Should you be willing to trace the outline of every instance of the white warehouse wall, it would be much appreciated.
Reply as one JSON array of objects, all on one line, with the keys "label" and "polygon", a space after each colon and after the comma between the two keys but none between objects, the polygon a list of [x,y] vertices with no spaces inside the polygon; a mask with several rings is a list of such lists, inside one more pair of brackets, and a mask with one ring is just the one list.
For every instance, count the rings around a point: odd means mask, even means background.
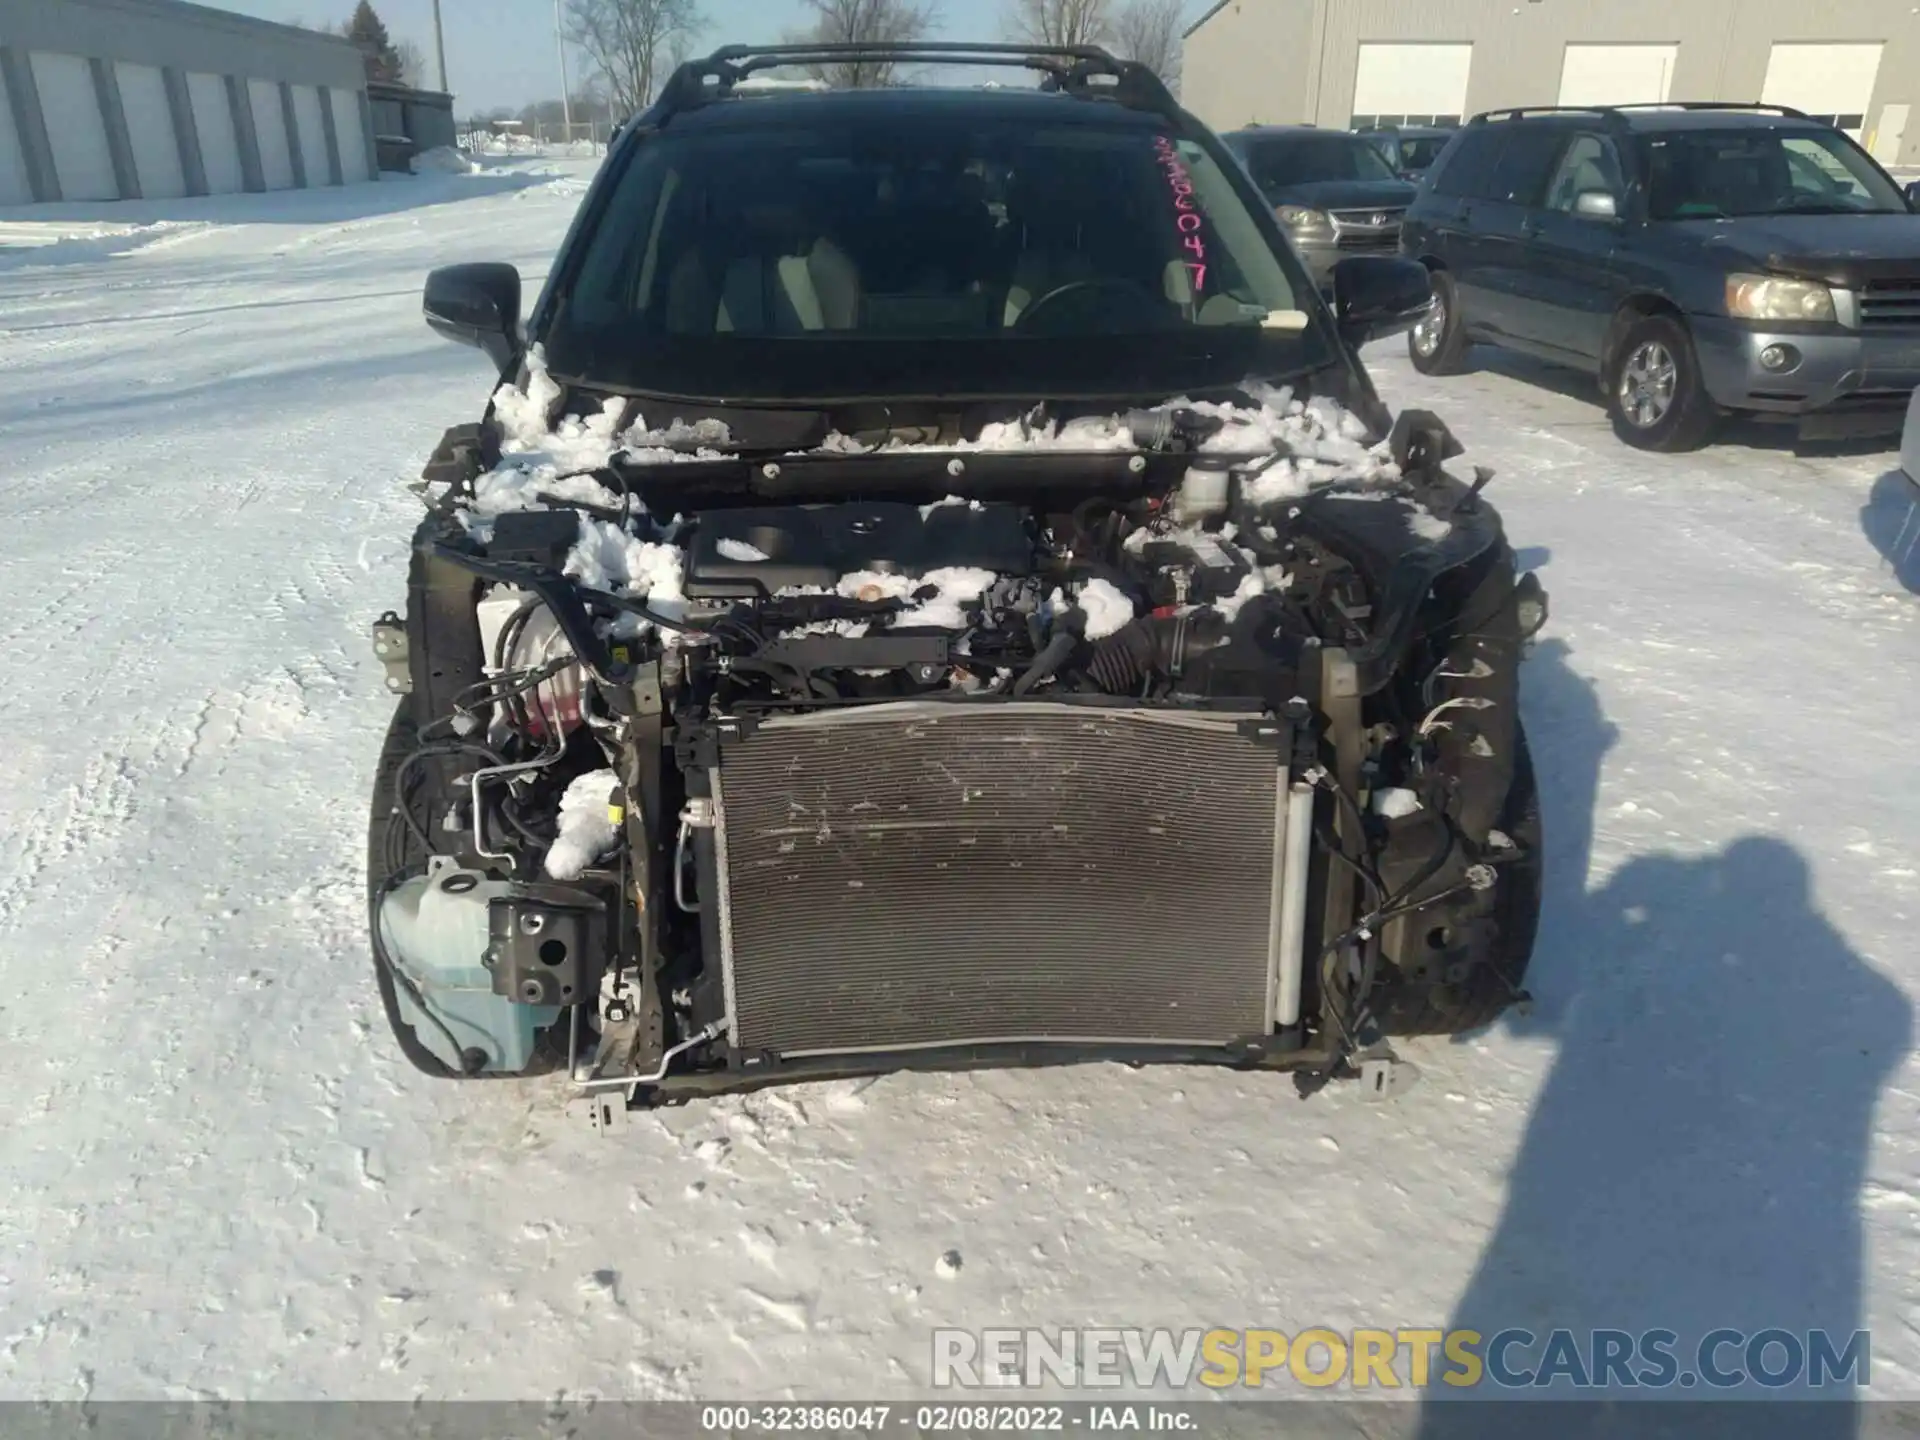
[{"label": "white warehouse wall", "polygon": [[217,74],[189,73],[187,83],[209,194],[237,193],[244,189],[244,178],[238,139],[233,120],[225,79]]},{"label": "white warehouse wall", "polygon": [[1673,98],[1672,87],[1680,48],[1675,44],[1568,44],[1565,50],[1558,104],[1576,105],[1663,103]]},{"label": "white warehouse wall", "polygon": [[128,136],[143,199],[177,198],[187,195],[187,183],[182,167],[162,71],[156,67],[122,62],[115,67]]},{"label": "white warehouse wall", "polygon": [[246,91],[250,101],[265,188],[270,191],[295,188],[295,175],[290,151],[291,139],[287,131],[279,86],[273,82],[255,79],[247,82]]},{"label": "white warehouse wall", "polygon": [[1792,106],[1841,127],[1857,141],[1863,140],[1884,46],[1877,43],[1781,43],[1772,48],[1761,98],[1767,103]]},{"label": "white warehouse wall", "polygon": [[[0,0],[0,206],[62,201],[169,200],[212,194],[322,186],[378,179],[361,115],[367,102],[364,57],[347,39],[217,9],[222,0]],[[329,142],[337,110],[347,142],[345,176]]]},{"label": "white warehouse wall", "polygon": [[30,180],[17,134],[4,76],[0,76],[0,205],[29,204],[33,198]]},{"label": "white warehouse wall", "polygon": [[330,89],[329,96],[335,124],[344,182],[352,183],[373,179],[368,153],[368,138],[364,127],[359,94],[338,89]]},{"label": "white warehouse wall", "polygon": [[118,200],[119,188],[89,62],[81,56],[34,51],[31,64],[63,200]]},{"label": "white warehouse wall", "polygon": [[297,143],[302,157],[307,186],[314,187],[331,184],[323,124],[320,90],[316,86],[296,85],[291,87],[297,132]]}]

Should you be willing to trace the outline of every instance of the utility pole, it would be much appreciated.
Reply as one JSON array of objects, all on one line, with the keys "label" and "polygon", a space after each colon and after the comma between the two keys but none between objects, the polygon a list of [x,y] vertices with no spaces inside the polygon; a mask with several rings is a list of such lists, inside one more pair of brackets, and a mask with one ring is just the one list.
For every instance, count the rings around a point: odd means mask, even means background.
[{"label": "utility pole", "polygon": [[450,93],[441,10],[441,0],[433,0],[433,17],[439,77],[439,88],[442,93]]},{"label": "utility pole", "polygon": [[567,74],[564,31],[562,16],[561,0],[554,0],[556,42],[558,47],[565,140],[570,143],[572,126],[570,99],[570,85]]}]

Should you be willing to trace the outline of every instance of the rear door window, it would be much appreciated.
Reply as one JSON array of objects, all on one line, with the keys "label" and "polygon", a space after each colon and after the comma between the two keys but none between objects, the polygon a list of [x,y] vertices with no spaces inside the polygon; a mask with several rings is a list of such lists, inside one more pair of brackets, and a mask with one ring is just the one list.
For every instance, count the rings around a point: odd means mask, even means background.
[{"label": "rear door window", "polygon": [[1490,194],[1485,198],[1536,209],[1544,203],[1548,182],[1566,143],[1567,132],[1559,127],[1521,124],[1513,127],[1496,165]]},{"label": "rear door window", "polygon": [[1505,137],[1504,129],[1492,126],[1481,126],[1466,131],[1446,156],[1432,182],[1435,194],[1456,198],[1475,199],[1490,196],[1494,172]]}]

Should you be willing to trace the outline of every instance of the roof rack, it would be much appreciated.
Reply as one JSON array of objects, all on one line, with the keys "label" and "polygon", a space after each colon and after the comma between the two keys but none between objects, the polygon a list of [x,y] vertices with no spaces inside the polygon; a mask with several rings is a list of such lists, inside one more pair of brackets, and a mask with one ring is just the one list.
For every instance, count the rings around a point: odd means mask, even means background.
[{"label": "roof rack", "polygon": [[1789,106],[1759,102],[1667,101],[1663,102],[1637,102],[1607,107],[1619,111],[1674,110],[1687,111],[1705,111],[1722,110],[1777,114],[1790,118],[1806,119],[1810,118],[1805,112]]},{"label": "roof rack", "polygon": [[1543,115],[1591,114],[1613,119],[1623,118],[1625,113],[1669,110],[1686,112],[1735,111],[1779,114],[1787,118],[1809,119],[1804,112],[1788,106],[1754,102],[1690,101],[1668,101],[1664,102],[1637,102],[1615,105],[1580,106],[1533,106],[1504,108],[1475,115],[1469,123],[1512,120]]},{"label": "roof rack", "polygon": [[681,65],[667,81],[646,120],[653,125],[664,124],[672,115],[729,95],[735,86],[757,72],[777,67],[859,62],[931,61],[952,64],[993,65],[1034,70],[1046,76],[1041,88],[1084,98],[1108,98],[1127,106],[1169,116],[1181,114],[1178,101],[1155,72],[1137,62],[1121,60],[1099,46],[1030,46],[1014,44],[950,42],[902,42],[894,43],[804,43],[768,46],[732,45]]}]

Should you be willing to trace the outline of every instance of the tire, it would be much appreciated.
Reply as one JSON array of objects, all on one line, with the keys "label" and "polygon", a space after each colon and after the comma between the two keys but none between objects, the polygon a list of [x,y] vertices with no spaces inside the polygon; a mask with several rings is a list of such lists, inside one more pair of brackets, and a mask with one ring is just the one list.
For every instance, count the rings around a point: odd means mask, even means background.
[{"label": "tire", "polygon": [[1632,324],[1616,348],[1603,375],[1607,408],[1616,434],[1628,445],[1653,452],[1674,453],[1696,450],[1709,439],[1719,415],[1702,382],[1697,356],[1689,331],[1676,316],[1655,314]]},{"label": "tire", "polygon": [[1412,1003],[1397,997],[1381,1008],[1381,1029],[1394,1036],[1447,1035],[1474,1031],[1494,1022],[1513,1002],[1525,979],[1537,935],[1542,901],[1542,827],[1536,775],[1523,728],[1516,728],[1516,769],[1499,827],[1520,849],[1520,858],[1500,868],[1500,887],[1496,899],[1496,935],[1493,963],[1475,968],[1461,986],[1433,986]]},{"label": "tire", "polygon": [[512,1073],[496,1072],[470,1074],[451,1068],[423,1043],[413,1026],[402,1017],[394,973],[382,956],[378,938],[378,905],[393,877],[418,871],[427,861],[423,848],[394,810],[394,779],[401,763],[417,746],[417,733],[406,701],[397,706],[383,743],[373,785],[369,828],[367,873],[369,940],[375,978],[387,1024],[406,1061],[421,1073],[442,1080],[479,1080],[508,1079],[549,1073],[565,1064],[564,1039],[571,1012],[563,1011],[560,1022],[541,1034],[527,1070]]},{"label": "tire", "polygon": [[1415,369],[1424,375],[1448,375],[1460,373],[1465,367],[1470,347],[1459,306],[1457,288],[1446,271],[1436,270],[1430,275],[1437,308],[1431,316],[1408,333],[1409,357]]}]

